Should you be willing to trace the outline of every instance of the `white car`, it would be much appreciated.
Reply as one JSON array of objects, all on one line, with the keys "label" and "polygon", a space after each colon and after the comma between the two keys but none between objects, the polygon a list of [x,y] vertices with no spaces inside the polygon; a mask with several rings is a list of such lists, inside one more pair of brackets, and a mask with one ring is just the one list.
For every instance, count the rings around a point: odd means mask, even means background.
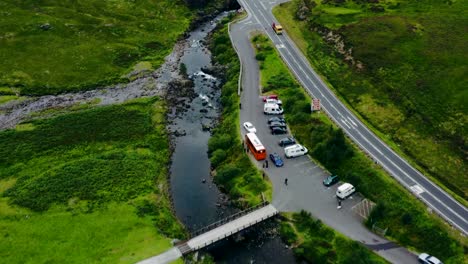
[{"label": "white car", "polygon": [[429,255],[425,253],[423,253],[418,256],[418,260],[420,263],[427,264],[444,264],[441,261],[433,256]]},{"label": "white car", "polygon": [[243,125],[246,130],[247,131],[251,133],[256,133],[256,128],[252,125],[253,124],[249,122],[245,122]]}]

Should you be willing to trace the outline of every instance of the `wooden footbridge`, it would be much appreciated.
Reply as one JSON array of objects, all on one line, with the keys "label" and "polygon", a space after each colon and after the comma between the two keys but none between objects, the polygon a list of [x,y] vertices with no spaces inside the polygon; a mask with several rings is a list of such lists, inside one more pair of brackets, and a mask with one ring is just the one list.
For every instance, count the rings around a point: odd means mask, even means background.
[{"label": "wooden footbridge", "polygon": [[140,264],[159,264],[168,263],[181,257],[181,256],[205,247],[225,238],[278,214],[278,210],[273,205],[266,203],[261,204],[238,213],[214,223],[195,232],[189,240],[179,243],[174,247],[156,256],[144,260],[138,263]]}]

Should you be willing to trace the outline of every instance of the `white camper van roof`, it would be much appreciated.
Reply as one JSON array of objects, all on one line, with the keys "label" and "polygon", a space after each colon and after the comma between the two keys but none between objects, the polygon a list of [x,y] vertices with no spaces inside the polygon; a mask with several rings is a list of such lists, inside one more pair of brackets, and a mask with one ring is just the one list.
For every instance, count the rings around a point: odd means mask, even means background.
[{"label": "white camper van roof", "polygon": [[351,184],[347,183],[343,183],[342,185],[338,187],[338,191],[342,192],[348,189],[353,188],[353,186]]},{"label": "white camper van roof", "polygon": [[275,103],[266,103],[265,102],[264,107],[268,107],[277,108],[279,107],[279,105]]}]

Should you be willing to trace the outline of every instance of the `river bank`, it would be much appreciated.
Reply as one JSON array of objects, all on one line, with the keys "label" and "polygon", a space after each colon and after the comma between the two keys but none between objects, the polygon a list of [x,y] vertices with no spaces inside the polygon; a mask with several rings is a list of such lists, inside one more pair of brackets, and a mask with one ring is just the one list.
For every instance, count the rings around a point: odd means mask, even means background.
[{"label": "river bank", "polygon": [[[208,49],[206,43],[210,43],[209,50],[215,50],[213,43],[220,37],[227,38],[227,20],[222,20],[221,25],[209,24],[192,33],[189,42],[193,44],[186,48],[181,60],[187,79],[183,90],[178,92],[169,99],[171,109],[168,114],[168,118],[171,122],[168,128],[172,131],[174,149],[171,168],[171,190],[176,214],[189,231],[193,231],[223,218],[237,211],[241,207],[261,201],[261,192],[257,192],[253,196],[250,189],[244,189],[247,199],[239,199],[244,193],[234,194],[216,181],[221,170],[217,170],[217,161],[213,161],[213,141],[211,135],[218,138],[230,116],[239,115],[230,106],[236,99],[229,103],[225,100],[232,93],[230,88],[234,82],[237,92],[237,81],[239,70],[238,60],[231,64],[221,64],[215,57],[215,65],[211,61],[211,53]],[[214,261],[226,263],[294,263],[294,257],[278,236],[278,224],[276,218],[249,229],[200,251],[201,255],[209,254],[214,257]],[[251,163],[239,147],[239,152],[229,152],[229,159],[235,160],[241,158],[244,167]],[[236,149],[240,144],[240,140],[233,137],[238,133],[238,129],[234,122],[232,134]],[[231,56],[232,49],[226,48],[224,55],[236,61],[238,56]],[[254,175],[250,174],[239,177],[242,181]],[[262,181],[261,175],[257,172],[255,176]],[[222,193],[217,186],[224,188]],[[213,54],[216,58],[219,53]],[[208,32],[215,29],[212,34]],[[210,152],[210,160],[207,153]],[[257,171],[252,168],[252,172]]]}]

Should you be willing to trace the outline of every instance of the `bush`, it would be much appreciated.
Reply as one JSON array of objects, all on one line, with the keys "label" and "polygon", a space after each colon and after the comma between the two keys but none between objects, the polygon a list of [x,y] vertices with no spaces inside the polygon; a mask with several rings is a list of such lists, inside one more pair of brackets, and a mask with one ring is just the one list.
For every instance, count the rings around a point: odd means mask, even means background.
[{"label": "bush", "polygon": [[216,167],[222,163],[226,158],[227,156],[226,152],[222,149],[216,149],[212,154],[210,159],[212,166]]}]

